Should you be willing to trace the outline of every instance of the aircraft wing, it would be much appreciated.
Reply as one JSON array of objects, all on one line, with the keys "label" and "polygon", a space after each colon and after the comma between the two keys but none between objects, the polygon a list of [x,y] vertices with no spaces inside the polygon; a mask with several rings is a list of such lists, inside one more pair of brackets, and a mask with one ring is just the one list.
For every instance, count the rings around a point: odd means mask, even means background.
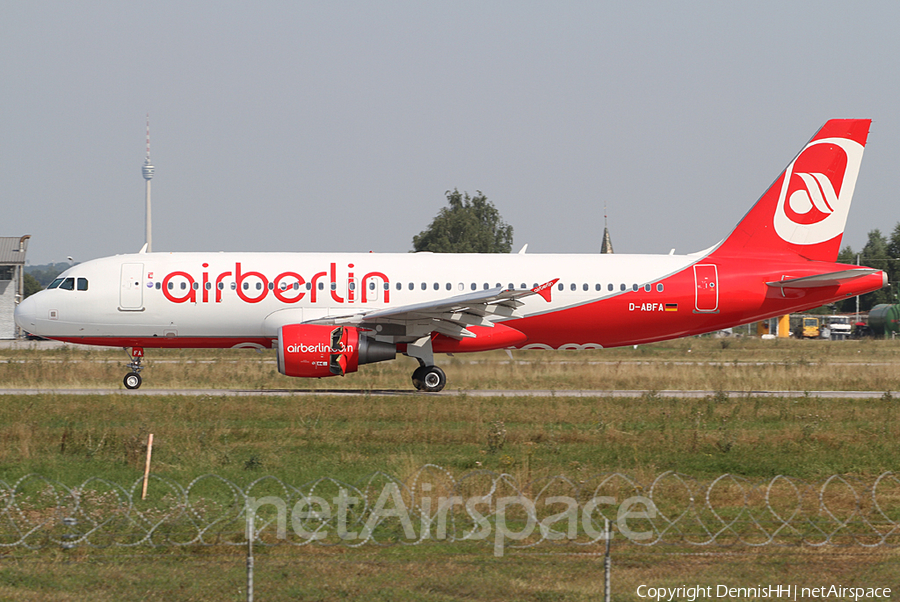
[{"label": "aircraft wing", "polygon": [[523,305],[522,299],[538,294],[549,302],[551,288],[559,279],[555,279],[532,289],[512,289],[500,287],[450,297],[434,301],[374,310],[370,312],[344,316],[331,316],[313,321],[317,323],[345,324],[374,329],[379,326],[389,335],[391,325],[403,325],[408,336],[417,338],[431,332],[438,332],[455,339],[460,339],[477,336],[466,328],[470,326],[494,327],[492,318],[516,317],[516,310]]},{"label": "aircraft wing", "polygon": [[804,277],[778,281],[766,282],[767,285],[774,288],[813,288],[829,286],[836,286],[849,281],[872,274],[879,272],[880,270],[868,268],[859,268],[815,275]]}]

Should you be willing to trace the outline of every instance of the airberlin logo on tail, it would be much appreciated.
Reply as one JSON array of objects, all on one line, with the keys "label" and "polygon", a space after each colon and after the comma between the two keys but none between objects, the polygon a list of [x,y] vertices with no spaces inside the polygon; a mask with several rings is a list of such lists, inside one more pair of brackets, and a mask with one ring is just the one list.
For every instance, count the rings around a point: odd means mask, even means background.
[{"label": "airberlin logo on tail", "polygon": [[852,140],[841,138],[828,138],[810,142],[786,169],[774,217],[774,229],[782,239],[790,243],[802,245],[818,244],[832,239],[843,232],[863,153],[863,146]]}]

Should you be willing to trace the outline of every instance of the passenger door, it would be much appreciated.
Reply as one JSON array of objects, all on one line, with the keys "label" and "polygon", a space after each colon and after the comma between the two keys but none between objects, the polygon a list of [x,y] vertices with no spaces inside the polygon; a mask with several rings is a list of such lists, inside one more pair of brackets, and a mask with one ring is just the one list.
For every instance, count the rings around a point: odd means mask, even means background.
[{"label": "passenger door", "polygon": [[144,267],[142,263],[126,263],[121,265],[120,298],[119,309],[123,311],[143,311],[143,306],[142,292],[143,272]]}]

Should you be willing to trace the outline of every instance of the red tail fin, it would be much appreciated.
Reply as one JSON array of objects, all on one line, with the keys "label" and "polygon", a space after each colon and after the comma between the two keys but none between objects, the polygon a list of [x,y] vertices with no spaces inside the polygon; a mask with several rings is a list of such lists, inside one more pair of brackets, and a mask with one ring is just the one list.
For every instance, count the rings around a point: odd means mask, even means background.
[{"label": "red tail fin", "polygon": [[871,121],[872,120],[829,120],[815,135],[742,220],[728,238],[714,251],[715,255],[745,256],[755,254],[791,254],[813,260],[832,262],[836,261]]}]

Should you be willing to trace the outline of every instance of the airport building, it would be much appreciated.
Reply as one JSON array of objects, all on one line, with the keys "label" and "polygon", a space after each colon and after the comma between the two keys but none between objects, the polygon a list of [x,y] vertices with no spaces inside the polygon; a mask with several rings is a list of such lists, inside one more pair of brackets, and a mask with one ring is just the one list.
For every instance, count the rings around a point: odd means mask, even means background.
[{"label": "airport building", "polygon": [[14,318],[15,305],[21,300],[24,293],[24,271],[27,243],[30,236],[26,235],[19,237],[0,237],[0,339],[15,339],[17,334]]}]

